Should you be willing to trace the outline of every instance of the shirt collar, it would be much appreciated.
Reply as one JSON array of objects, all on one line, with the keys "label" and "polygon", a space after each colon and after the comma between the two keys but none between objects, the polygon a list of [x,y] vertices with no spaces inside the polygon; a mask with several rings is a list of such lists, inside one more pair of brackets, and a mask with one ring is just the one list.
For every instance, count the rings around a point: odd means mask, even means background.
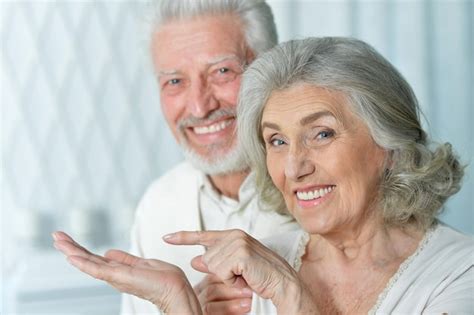
[{"label": "shirt collar", "polygon": [[225,202],[230,204],[234,204],[240,208],[244,206],[250,202],[256,193],[254,180],[255,176],[254,172],[251,172],[244,180],[241,185],[239,189],[238,195],[239,199],[238,201],[220,194],[217,191],[213,186],[208,176],[202,172],[199,181],[199,191],[205,193],[213,199],[220,202]]}]

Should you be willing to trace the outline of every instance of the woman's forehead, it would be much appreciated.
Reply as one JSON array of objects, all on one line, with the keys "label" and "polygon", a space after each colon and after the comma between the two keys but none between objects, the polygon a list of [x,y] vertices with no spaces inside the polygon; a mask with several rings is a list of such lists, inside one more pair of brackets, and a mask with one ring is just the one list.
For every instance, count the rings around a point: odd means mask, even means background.
[{"label": "woman's forehead", "polygon": [[[267,118],[272,117],[276,118],[281,115],[304,115],[303,112],[307,113],[312,111],[329,112],[338,120],[346,121],[353,116],[352,112],[352,108],[348,103],[348,99],[342,92],[307,84],[298,84],[287,88],[273,91],[264,107],[263,118]],[[287,116],[281,118],[290,118]]]}]

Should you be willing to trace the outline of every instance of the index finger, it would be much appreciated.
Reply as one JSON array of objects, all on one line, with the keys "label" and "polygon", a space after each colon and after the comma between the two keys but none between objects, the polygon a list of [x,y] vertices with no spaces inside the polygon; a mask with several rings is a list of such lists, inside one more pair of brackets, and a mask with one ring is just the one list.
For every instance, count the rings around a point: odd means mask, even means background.
[{"label": "index finger", "polygon": [[218,241],[226,236],[230,231],[182,231],[174,233],[168,234],[163,237],[163,240],[168,243],[176,245],[203,245],[207,247],[214,245]]}]

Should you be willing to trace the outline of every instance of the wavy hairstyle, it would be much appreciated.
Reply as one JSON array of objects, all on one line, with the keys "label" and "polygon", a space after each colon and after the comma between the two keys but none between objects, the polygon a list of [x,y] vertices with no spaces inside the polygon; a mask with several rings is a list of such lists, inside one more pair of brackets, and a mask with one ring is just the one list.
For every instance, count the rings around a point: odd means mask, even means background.
[{"label": "wavy hairstyle", "polygon": [[432,148],[420,123],[420,108],[411,87],[397,70],[384,58],[369,45],[357,39],[334,37],[325,37],[291,41],[281,44],[257,58],[245,73],[242,81],[238,111],[238,126],[239,140],[254,171],[258,191],[265,205],[280,212],[286,212],[283,197],[274,185],[266,169],[265,146],[262,136],[261,123],[263,110],[272,91],[286,89],[298,83],[303,83],[341,92],[346,96],[353,112],[366,124],[375,142],[389,153],[391,164],[382,180],[379,193],[379,206],[386,225],[403,226],[407,224],[415,224],[422,229],[428,228],[442,209],[447,198],[459,191],[464,170],[448,142]]}]

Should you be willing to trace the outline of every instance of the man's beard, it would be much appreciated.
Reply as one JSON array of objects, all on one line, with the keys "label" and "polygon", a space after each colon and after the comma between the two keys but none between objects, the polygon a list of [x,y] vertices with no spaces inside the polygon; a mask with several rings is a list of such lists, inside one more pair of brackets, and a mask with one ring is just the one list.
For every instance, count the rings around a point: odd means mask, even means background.
[{"label": "man's beard", "polygon": [[222,146],[226,144],[212,144],[207,147],[207,156],[199,154],[188,144],[185,134],[185,128],[197,124],[205,124],[216,120],[223,117],[235,117],[235,110],[229,109],[221,109],[214,112],[208,117],[204,119],[193,117],[191,117],[181,120],[178,125],[178,129],[180,133],[180,145],[183,149],[186,160],[192,164],[196,168],[208,175],[218,175],[244,171],[248,169],[249,167],[240,145],[237,142],[233,147],[228,149],[227,152],[222,152]]},{"label": "man's beard", "polygon": [[239,145],[237,144],[226,153],[217,153],[210,158],[203,157],[194,151],[185,144],[180,144],[184,150],[184,155],[187,161],[188,161],[196,168],[208,175],[215,175],[226,174],[243,171],[248,169],[248,164]]}]

